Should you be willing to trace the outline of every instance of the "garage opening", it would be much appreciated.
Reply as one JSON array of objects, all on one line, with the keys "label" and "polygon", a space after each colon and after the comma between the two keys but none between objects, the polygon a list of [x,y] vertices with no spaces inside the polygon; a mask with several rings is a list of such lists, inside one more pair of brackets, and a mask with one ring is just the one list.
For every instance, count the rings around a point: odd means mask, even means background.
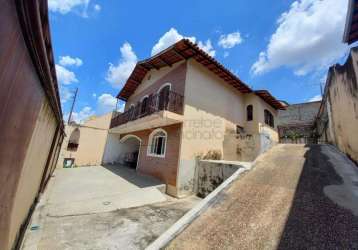
[{"label": "garage opening", "polygon": [[121,159],[124,165],[128,166],[132,168],[136,169],[138,162],[139,152],[141,144],[141,141],[139,137],[132,135],[127,135],[120,140],[121,146]]}]

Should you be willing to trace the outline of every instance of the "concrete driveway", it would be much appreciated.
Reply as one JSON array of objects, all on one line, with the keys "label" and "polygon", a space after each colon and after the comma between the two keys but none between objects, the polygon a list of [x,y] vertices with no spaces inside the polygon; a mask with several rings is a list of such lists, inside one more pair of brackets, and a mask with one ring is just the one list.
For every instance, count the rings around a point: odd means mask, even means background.
[{"label": "concrete driveway", "polygon": [[138,175],[135,170],[119,166],[94,166],[69,169],[57,169],[49,184],[34,213],[24,239],[22,249],[30,250],[81,249],[142,249],[157,237],[200,200],[194,197],[181,200],[174,199],[164,194],[165,186],[157,180],[148,176]]},{"label": "concrete driveway", "polygon": [[48,213],[52,216],[61,216],[112,211],[118,209],[138,206],[165,201],[167,197],[161,192],[165,192],[165,185],[156,179],[149,176],[140,175],[133,169],[121,166],[114,165],[104,167],[100,166],[65,169],[57,169],[53,181],[49,187],[49,193],[47,201]]},{"label": "concrete driveway", "polygon": [[258,160],[253,169],[231,184],[228,189],[219,194],[216,201],[200,216],[195,220],[176,238],[168,245],[166,249],[196,249],[291,249],[358,249],[358,168],[344,155],[332,146],[326,145],[314,145],[310,146],[298,145],[278,145],[272,149]]}]

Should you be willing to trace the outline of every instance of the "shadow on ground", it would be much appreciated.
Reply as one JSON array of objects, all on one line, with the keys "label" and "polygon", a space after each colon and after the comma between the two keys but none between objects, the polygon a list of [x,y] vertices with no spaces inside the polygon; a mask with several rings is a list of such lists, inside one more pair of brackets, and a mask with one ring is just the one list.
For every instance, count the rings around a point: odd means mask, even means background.
[{"label": "shadow on ground", "polygon": [[103,165],[103,167],[110,171],[114,174],[139,187],[140,188],[150,187],[152,186],[164,184],[161,181],[153,177],[145,175],[140,174],[133,168],[129,168],[131,167],[115,164],[111,165]]},{"label": "shadow on ground", "polygon": [[329,157],[322,152],[324,148],[317,145],[311,145],[305,155],[305,161],[297,187],[290,211],[277,249],[358,249],[358,217],[353,214],[350,210],[338,205],[325,195],[324,188],[330,185],[343,185],[344,181],[336,172],[330,161]]}]

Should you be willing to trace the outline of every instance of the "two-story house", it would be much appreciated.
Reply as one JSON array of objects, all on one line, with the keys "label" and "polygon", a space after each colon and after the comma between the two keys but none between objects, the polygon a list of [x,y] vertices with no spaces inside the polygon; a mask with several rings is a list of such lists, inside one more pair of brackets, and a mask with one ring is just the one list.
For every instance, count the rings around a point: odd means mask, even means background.
[{"label": "two-story house", "polygon": [[132,165],[139,172],[157,177],[167,184],[167,193],[178,197],[191,191],[193,187],[196,160],[201,157],[228,160],[251,161],[278,141],[277,131],[275,121],[278,109],[284,109],[283,105],[265,90],[255,91],[250,88],[231,72],[189,40],[183,39],[160,53],[146,60],[138,62],[132,73],[117,97],[126,102],[124,112],[112,118],[105,154],[103,159],[104,163],[118,163]]}]

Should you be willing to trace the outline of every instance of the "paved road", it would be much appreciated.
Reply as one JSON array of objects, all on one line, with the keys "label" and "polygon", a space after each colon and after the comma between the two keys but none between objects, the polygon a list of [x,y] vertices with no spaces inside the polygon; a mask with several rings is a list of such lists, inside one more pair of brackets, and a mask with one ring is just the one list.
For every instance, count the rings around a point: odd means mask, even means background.
[{"label": "paved road", "polygon": [[168,249],[310,249],[358,249],[358,168],[343,155],[330,146],[324,145],[317,145],[309,147],[298,145],[280,145],[274,148],[257,162],[254,169],[235,182],[219,196],[215,204],[206,211],[175,239],[169,244]]}]

